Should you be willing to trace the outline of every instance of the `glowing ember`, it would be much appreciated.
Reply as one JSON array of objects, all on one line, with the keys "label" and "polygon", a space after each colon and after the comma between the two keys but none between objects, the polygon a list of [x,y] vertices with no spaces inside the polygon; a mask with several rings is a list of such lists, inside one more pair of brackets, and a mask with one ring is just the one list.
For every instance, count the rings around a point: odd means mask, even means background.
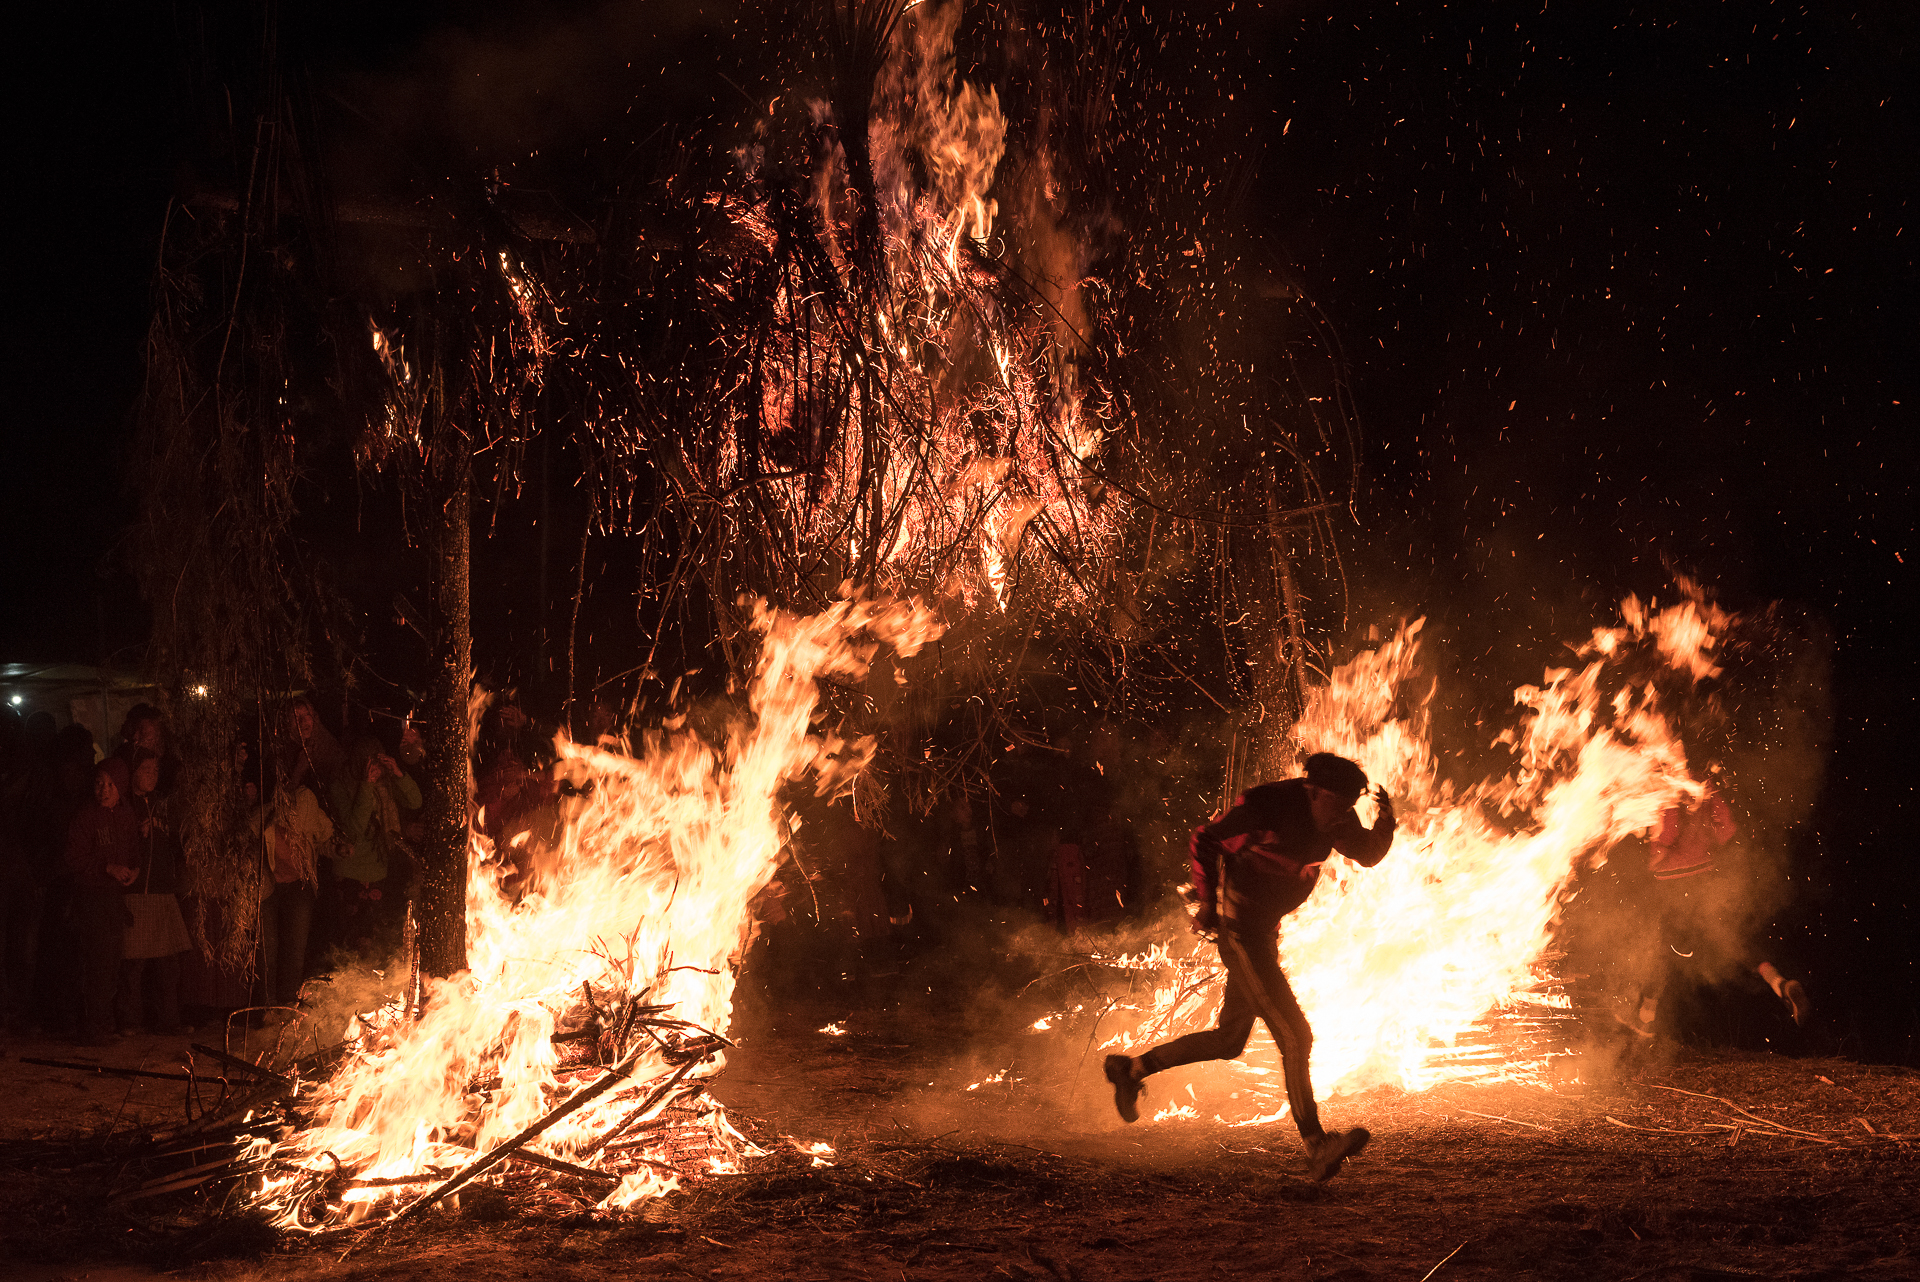
[{"label": "glowing ember", "polygon": [[[731,1009],[734,964],[751,937],[750,900],[774,875],[788,829],[775,790],[812,771],[822,792],[845,784],[871,755],[872,745],[809,734],[820,678],[861,679],[880,643],[908,655],[940,631],[923,606],[852,600],[805,618],[757,608],[763,642],[748,706],[722,746],[685,734],[650,733],[639,757],[562,742],[563,770],[574,794],[562,844],[545,873],[516,900],[503,891],[507,866],[475,839],[468,908],[471,972],[432,984],[422,1013],[394,1001],[353,1021],[348,1058],[301,1108],[313,1123],[281,1143],[257,1146],[285,1171],[267,1182],[256,1200],[286,1227],[319,1228],[390,1210],[537,1123],[547,1123],[516,1160],[587,1166],[609,1185],[602,1204],[615,1207],[672,1189],[687,1175],[727,1173],[750,1147],[703,1092],[703,1079],[718,1068]],[[828,1146],[805,1149],[822,1165]],[[555,1120],[562,1101],[580,1105]]]},{"label": "glowing ember", "polygon": [[822,1027],[817,1031],[823,1034],[834,1036],[846,1036],[847,1030],[841,1024],[834,1022]]},{"label": "glowing ember", "polygon": [[[1235,1127],[1257,1126],[1279,1121],[1287,1117],[1289,1110],[1287,1106],[1283,1105],[1279,1110],[1270,1114],[1264,1114],[1229,1123]],[[1226,1119],[1217,1117],[1216,1120],[1226,1121]]]},{"label": "glowing ember", "polygon": [[[1524,722],[1500,737],[1518,757],[1510,774],[1460,790],[1440,780],[1430,741],[1427,701],[1433,689],[1418,669],[1420,621],[1333,673],[1293,732],[1301,752],[1330,751],[1356,760],[1397,799],[1401,833],[1386,861],[1361,876],[1340,857],[1328,860],[1312,897],[1283,925],[1282,961],[1314,1029],[1313,1074],[1323,1094],[1389,1084],[1417,1091],[1447,1080],[1537,1080],[1545,1060],[1525,1035],[1570,1005],[1549,974],[1554,933],[1571,880],[1580,867],[1602,863],[1613,843],[1655,824],[1662,810],[1699,790],[1659,693],[1716,674],[1715,651],[1732,618],[1700,599],[1657,611],[1629,598],[1618,628],[1597,630],[1579,651],[1584,667],[1548,670],[1541,684],[1516,690]],[[1116,1049],[1136,1049],[1214,1021],[1225,976],[1206,945],[1177,944],[1105,960],[1107,965],[1154,975],[1151,999],[1120,1006],[1130,1025],[1104,1043]],[[1275,1055],[1262,1038],[1256,1051],[1225,1069],[1239,1098],[1227,1121],[1270,1112],[1278,1087],[1262,1089]],[[1161,1118],[1194,1115],[1182,1106],[1161,1111]]]}]

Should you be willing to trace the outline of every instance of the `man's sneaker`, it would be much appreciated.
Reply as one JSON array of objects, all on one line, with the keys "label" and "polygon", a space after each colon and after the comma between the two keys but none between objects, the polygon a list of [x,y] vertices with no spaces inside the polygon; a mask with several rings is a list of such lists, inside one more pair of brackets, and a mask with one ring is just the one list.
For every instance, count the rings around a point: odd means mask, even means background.
[{"label": "man's sneaker", "polygon": [[1788,980],[1780,989],[1779,996],[1790,1012],[1796,1026],[1805,1026],[1811,1014],[1812,1008],[1811,1000],[1803,986],[1796,980]]},{"label": "man's sneaker", "polygon": [[1114,1105],[1123,1122],[1132,1123],[1138,1120],[1137,1101],[1143,1089],[1142,1084],[1134,1078],[1132,1070],[1132,1059],[1124,1055],[1110,1055],[1105,1058],[1104,1070],[1107,1080],[1114,1086]]},{"label": "man's sneaker", "polygon": [[1310,1149],[1309,1173],[1316,1182],[1325,1182],[1337,1174],[1345,1160],[1360,1153],[1370,1141],[1370,1132],[1363,1128],[1356,1127],[1349,1130],[1328,1133],[1313,1143]]}]

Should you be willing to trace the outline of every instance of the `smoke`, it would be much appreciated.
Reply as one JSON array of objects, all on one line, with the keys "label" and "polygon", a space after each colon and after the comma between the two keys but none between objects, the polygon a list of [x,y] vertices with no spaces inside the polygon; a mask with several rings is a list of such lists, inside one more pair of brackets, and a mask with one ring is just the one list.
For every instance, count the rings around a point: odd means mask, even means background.
[{"label": "smoke", "polygon": [[310,1049],[325,1049],[358,1036],[362,1030],[357,1022],[359,1015],[375,1013],[390,1003],[403,999],[410,985],[410,974],[405,958],[370,959],[337,952],[331,957],[329,969],[306,983],[301,990],[304,1035],[313,1041]]},{"label": "smoke", "polygon": [[664,120],[697,121],[748,105],[733,82],[744,83],[742,66],[777,57],[767,40],[756,46],[736,37],[746,6],[733,3],[635,3],[614,0],[562,13],[540,8],[431,27],[407,47],[371,66],[363,61],[364,42],[337,41],[349,54],[321,54],[332,93],[353,118],[375,129],[365,159],[401,171],[421,163],[428,171],[408,177],[437,177],[450,161],[483,172],[497,166],[519,166],[526,180],[567,176],[604,142],[622,152]]}]

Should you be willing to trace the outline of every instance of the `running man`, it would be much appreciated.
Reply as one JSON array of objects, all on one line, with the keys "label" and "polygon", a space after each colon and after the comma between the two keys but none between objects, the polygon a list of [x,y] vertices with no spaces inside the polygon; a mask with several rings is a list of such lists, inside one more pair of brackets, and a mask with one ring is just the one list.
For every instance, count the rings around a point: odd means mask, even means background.
[{"label": "running man", "polygon": [[1385,789],[1372,789],[1379,814],[1372,829],[1363,826],[1352,808],[1369,783],[1363,769],[1346,758],[1320,752],[1307,758],[1305,777],[1259,785],[1238,798],[1227,812],[1195,831],[1191,843],[1196,932],[1214,935],[1228,976],[1219,1025],[1155,1047],[1140,1056],[1110,1055],[1104,1073],[1113,1086],[1116,1109],[1124,1122],[1136,1121],[1143,1080],[1155,1072],[1198,1061],[1237,1058],[1244,1050],[1257,1017],[1264,1020],[1281,1053],[1290,1109],[1308,1153],[1312,1178],[1325,1182],[1368,1143],[1371,1134],[1362,1127],[1330,1134],[1321,1127],[1309,1075],[1312,1031],[1278,962],[1278,930],[1281,919],[1306,900],[1328,855],[1335,849],[1364,867],[1376,866],[1387,853],[1397,827]]}]

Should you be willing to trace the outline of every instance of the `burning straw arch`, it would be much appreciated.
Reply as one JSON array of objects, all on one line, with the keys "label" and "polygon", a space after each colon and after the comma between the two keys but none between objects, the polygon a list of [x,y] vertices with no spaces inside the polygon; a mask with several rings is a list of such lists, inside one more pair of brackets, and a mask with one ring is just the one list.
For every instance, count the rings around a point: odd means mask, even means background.
[{"label": "burning straw arch", "polygon": [[[745,598],[818,607],[844,583],[935,598],[975,639],[949,666],[993,705],[974,747],[1020,737],[1005,639],[1047,634],[1097,683],[1102,708],[1177,701],[1252,709],[1268,750],[1302,702],[1314,633],[1338,612],[1307,601],[1311,583],[1341,583],[1334,522],[1356,497],[1361,449],[1337,344],[1310,304],[1196,237],[1204,204],[1149,213],[1058,193],[1113,191],[1123,143],[1108,105],[1120,61],[1091,13],[1051,46],[1092,48],[1008,103],[962,78],[953,54],[958,9],[925,5],[909,14],[858,0],[821,14],[831,102],[783,98],[735,148],[660,145],[645,183],[614,183],[565,211],[497,184],[432,182],[409,201],[343,197],[308,148],[317,129],[277,87],[263,92],[252,131],[228,140],[233,187],[196,193],[169,217],[159,278],[141,437],[143,583],[156,606],[155,662],[177,686],[209,685],[213,699],[175,702],[175,719],[204,764],[186,778],[195,860],[237,902],[252,856],[231,844],[233,777],[217,742],[235,715],[257,716],[266,692],[304,683],[318,653],[344,673],[356,670],[337,599],[306,587],[322,568],[296,537],[299,486],[391,477],[436,565],[432,769],[449,804],[434,825],[424,958],[435,973],[460,970],[466,853],[469,508],[516,493],[529,441],[560,432],[580,448],[598,530],[640,531],[662,636],[676,613],[683,646],[712,640],[741,673]],[[903,751],[895,764],[924,800],[960,784],[968,765]],[[1278,333],[1237,323],[1275,306],[1291,319]],[[391,267],[405,263],[430,286],[396,293]],[[241,960],[246,924],[234,923],[226,945]]]}]

